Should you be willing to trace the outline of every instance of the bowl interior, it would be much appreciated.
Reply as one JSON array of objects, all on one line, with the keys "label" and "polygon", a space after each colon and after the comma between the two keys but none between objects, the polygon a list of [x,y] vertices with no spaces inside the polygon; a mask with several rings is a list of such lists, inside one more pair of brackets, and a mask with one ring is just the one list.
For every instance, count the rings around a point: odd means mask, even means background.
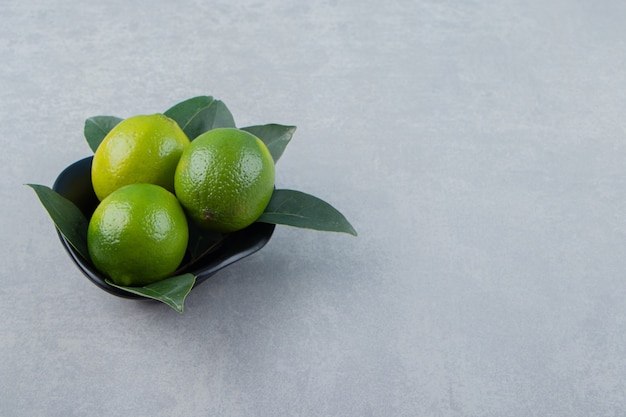
[{"label": "bowl interior", "polygon": [[[255,223],[244,229],[236,232],[218,236],[205,254],[191,262],[191,256],[189,252],[182,263],[183,267],[177,273],[193,273],[197,278],[194,288],[225,267],[261,249],[270,239],[275,228],[274,224],[260,223]],[[91,165],[93,157],[87,157],[67,167],[58,177],[53,185],[53,189],[74,203],[84,214],[89,219],[99,202],[93,190],[91,179]],[[87,278],[100,288],[110,293],[120,297],[136,299],[147,299],[144,297],[133,294],[111,286],[105,281],[106,277],[93,266],[90,260],[85,259],[79,254],[74,249],[60,233],[58,233],[61,242],[74,262]],[[191,230],[190,235],[197,233],[203,233],[196,230]]]}]

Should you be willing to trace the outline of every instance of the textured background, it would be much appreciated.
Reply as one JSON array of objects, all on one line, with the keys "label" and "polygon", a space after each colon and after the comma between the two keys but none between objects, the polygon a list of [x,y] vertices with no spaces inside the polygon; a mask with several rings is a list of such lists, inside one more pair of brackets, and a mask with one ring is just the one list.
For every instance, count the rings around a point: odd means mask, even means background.
[{"label": "textured background", "polygon": [[[0,415],[5,416],[439,416],[443,417],[622,416],[626,414],[626,41],[626,3],[620,0],[354,1],[153,1],[0,0],[0,231]],[[60,246],[49,218],[26,183],[51,184],[64,167],[90,153],[81,133],[85,118],[99,114],[125,116],[162,111],[185,98],[208,93],[226,102],[240,126],[273,122],[298,125],[298,131],[277,168],[277,185],[318,195],[342,211],[359,231],[359,237],[279,227],[265,249],[227,269],[189,295],[183,316],[163,305],[118,299],[101,291],[82,276]]]}]

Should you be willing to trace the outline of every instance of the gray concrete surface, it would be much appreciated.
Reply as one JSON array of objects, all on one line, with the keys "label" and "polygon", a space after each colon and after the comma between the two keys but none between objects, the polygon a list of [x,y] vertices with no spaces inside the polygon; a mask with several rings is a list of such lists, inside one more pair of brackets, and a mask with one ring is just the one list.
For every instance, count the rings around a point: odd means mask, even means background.
[{"label": "gray concrete surface", "polygon": [[[0,227],[2,239],[0,275],[0,416],[304,416],[573,417],[626,415],[626,7],[624,1],[561,0],[416,1],[152,1],[0,0]],[[277,186],[298,189],[321,197],[340,209],[359,231],[359,238],[280,227],[265,249],[220,273],[189,296],[183,316],[162,305],[118,299],[101,291],[83,277],[59,245],[52,224],[26,183],[51,184],[62,168],[90,153],[82,137],[83,120],[96,114],[127,116],[160,111],[183,99],[208,93],[226,102],[240,126],[273,122],[298,125],[298,132],[277,167]]]}]

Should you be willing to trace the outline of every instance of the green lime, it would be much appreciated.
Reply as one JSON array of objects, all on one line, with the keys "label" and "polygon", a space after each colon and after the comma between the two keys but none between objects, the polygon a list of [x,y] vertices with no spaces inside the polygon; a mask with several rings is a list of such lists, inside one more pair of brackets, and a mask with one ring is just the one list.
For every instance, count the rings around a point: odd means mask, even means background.
[{"label": "green lime", "polygon": [[149,183],[159,185],[174,193],[174,173],[179,159],[183,151],[189,144],[189,139],[175,121],[161,114],[136,116],[123,120],[108,133],[95,152],[92,167],[92,183],[97,197],[101,200],[117,189],[125,185],[137,183]]},{"label": "green lime", "polygon": [[167,277],[177,269],[184,257],[188,241],[188,227],[186,217],[183,209],[174,195],[160,186],[149,184],[132,184],[120,188],[109,195],[100,203],[93,214],[88,226],[88,248],[91,259],[96,267],[118,285],[131,286],[144,286]]},{"label": "green lime", "polygon": [[257,137],[247,132],[233,128],[217,128],[209,131],[197,137],[183,153],[181,157],[175,173],[175,191],[179,200],[193,221],[205,229],[221,232],[231,232],[245,228],[257,220],[268,204],[273,191],[275,174],[272,156],[264,143]]}]

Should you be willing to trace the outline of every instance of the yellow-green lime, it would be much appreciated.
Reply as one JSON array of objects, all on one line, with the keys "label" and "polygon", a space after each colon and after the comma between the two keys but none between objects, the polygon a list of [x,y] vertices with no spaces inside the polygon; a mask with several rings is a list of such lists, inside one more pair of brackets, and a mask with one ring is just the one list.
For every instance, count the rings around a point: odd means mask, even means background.
[{"label": "yellow-green lime", "polygon": [[186,135],[175,121],[161,114],[152,115],[139,115],[123,120],[107,134],[95,152],[92,167],[92,184],[97,197],[101,200],[117,189],[125,185],[137,183],[149,183],[159,185],[174,193],[174,173],[180,157],[183,151],[190,143]]},{"label": "yellow-green lime", "polygon": [[174,195],[160,186],[149,184],[132,184],[120,188],[109,195],[99,204],[92,216],[88,228],[88,248],[91,259],[96,267],[118,285],[131,286],[144,286],[170,276],[179,266],[185,254],[188,242],[188,225],[184,211]]},{"label": "yellow-green lime", "polygon": [[195,223],[206,229],[221,232],[233,232],[247,227],[259,218],[270,200],[273,191],[275,175],[273,159],[266,145],[257,137],[245,131],[234,128],[217,128],[209,131],[197,137],[183,153],[175,173],[175,190],[177,197]]}]

